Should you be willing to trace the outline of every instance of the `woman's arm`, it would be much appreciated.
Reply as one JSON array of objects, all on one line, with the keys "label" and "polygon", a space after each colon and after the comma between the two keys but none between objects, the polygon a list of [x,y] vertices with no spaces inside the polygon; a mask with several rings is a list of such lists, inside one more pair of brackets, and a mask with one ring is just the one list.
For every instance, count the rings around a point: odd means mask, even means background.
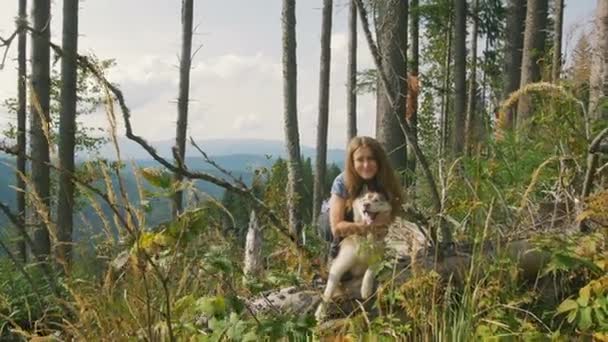
[{"label": "woman's arm", "polygon": [[365,225],[347,221],[345,220],[346,204],[346,199],[343,198],[335,194],[332,194],[330,200],[330,224],[332,232],[334,236],[343,237],[354,234],[364,234],[367,230]]}]

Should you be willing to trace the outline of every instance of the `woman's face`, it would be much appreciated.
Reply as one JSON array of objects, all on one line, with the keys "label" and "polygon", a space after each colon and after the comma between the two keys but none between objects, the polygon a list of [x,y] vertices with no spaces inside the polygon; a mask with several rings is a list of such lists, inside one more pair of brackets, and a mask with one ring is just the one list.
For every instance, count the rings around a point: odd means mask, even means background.
[{"label": "woman's face", "polygon": [[361,146],[354,151],[353,155],[354,167],[355,171],[359,176],[365,180],[370,180],[375,177],[378,171],[378,166],[377,161],[373,153],[372,149],[366,146]]}]

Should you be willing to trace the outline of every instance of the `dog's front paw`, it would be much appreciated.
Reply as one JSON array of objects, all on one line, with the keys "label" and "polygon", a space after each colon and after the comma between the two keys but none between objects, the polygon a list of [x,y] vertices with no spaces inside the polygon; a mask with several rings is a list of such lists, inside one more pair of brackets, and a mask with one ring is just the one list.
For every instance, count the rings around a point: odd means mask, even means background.
[{"label": "dog's front paw", "polygon": [[325,303],[323,302],[321,303],[320,303],[315,313],[315,317],[318,324],[319,323],[325,320],[327,316],[326,307]]},{"label": "dog's front paw", "polygon": [[362,281],[361,290],[361,297],[364,299],[370,298],[373,293],[374,284],[374,280],[373,271],[370,269],[368,269],[365,274]]}]

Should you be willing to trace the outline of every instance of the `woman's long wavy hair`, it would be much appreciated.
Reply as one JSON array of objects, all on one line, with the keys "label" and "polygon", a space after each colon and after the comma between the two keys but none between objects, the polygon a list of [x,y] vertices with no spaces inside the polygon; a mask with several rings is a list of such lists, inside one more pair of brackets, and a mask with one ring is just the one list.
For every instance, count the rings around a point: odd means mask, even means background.
[{"label": "woman's long wavy hair", "polygon": [[[351,139],[348,145],[345,163],[345,184],[348,191],[349,197],[347,201],[347,207],[352,207],[352,200],[358,196],[365,185],[371,190],[380,192],[386,195],[392,206],[392,216],[394,217],[401,210],[402,196],[402,189],[399,181],[384,149],[377,140],[371,137],[363,136],[358,136]],[[377,173],[373,180],[367,182],[359,176],[354,167],[354,152],[361,147],[366,147],[370,148],[376,161],[378,168]]]}]

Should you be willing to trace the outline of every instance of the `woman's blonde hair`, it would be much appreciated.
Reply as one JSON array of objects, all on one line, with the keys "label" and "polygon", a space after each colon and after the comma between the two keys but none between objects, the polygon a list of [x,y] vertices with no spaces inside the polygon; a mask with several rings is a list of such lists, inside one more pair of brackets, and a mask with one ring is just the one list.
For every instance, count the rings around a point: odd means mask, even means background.
[{"label": "woman's blonde hair", "polygon": [[[378,141],[372,137],[362,136],[358,136],[351,139],[348,145],[345,163],[345,183],[349,197],[347,201],[347,206],[351,207],[353,199],[358,196],[365,183],[372,191],[378,191],[386,195],[393,208],[392,212],[394,217],[401,209],[402,197],[402,189],[399,181],[384,149]],[[373,180],[366,183],[364,179],[359,176],[354,167],[354,152],[361,147],[369,147],[377,163],[378,170],[376,175]]]}]

